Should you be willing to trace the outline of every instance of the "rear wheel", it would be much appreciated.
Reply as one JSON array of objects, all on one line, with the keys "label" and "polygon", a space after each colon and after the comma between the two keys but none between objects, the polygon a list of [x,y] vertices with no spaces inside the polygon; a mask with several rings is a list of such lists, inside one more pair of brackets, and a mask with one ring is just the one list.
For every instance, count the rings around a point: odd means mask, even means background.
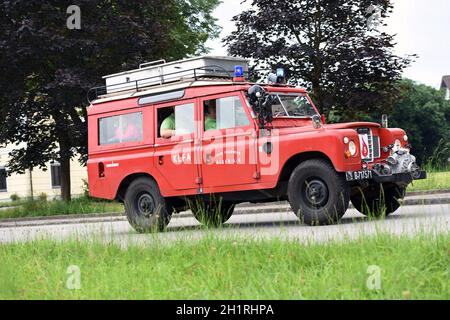
[{"label": "rear wheel", "polygon": [[343,176],[337,172],[327,161],[319,159],[313,159],[302,162],[293,172],[289,181],[288,188],[288,199],[293,210],[301,221],[309,225],[322,225],[337,223],[345,213],[349,204],[349,188]]},{"label": "rear wheel", "polygon": [[233,203],[221,201],[213,201],[205,202],[199,199],[197,199],[190,203],[190,208],[195,218],[202,224],[209,227],[217,227],[223,225],[232,216],[235,206]]},{"label": "rear wheel", "polygon": [[406,189],[397,185],[393,185],[373,184],[366,188],[362,189],[358,188],[352,192],[351,199],[353,206],[361,213],[367,216],[378,217],[387,216],[397,210],[401,206],[398,200],[404,198]]},{"label": "rear wheel", "polygon": [[155,181],[150,178],[143,177],[137,179],[131,183],[127,190],[125,197],[125,209],[128,221],[136,231],[142,233],[155,232],[164,230],[170,221],[172,211],[171,207],[162,196]]}]

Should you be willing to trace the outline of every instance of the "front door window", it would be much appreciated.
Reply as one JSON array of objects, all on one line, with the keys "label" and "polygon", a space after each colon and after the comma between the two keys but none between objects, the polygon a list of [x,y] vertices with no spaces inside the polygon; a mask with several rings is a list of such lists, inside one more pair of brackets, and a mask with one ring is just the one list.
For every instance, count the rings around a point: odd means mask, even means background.
[{"label": "front door window", "polygon": [[208,100],[204,101],[204,131],[235,128],[248,126],[250,122],[239,97],[236,96],[235,96],[221,98]]}]

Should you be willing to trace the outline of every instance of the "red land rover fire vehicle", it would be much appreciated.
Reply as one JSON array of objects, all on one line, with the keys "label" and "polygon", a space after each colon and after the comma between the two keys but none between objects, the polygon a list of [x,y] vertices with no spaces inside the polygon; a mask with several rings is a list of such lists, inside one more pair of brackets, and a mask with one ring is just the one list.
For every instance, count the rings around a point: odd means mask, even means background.
[{"label": "red land rover fire vehicle", "polygon": [[247,61],[237,58],[207,56],[168,63],[161,61],[144,64],[137,69],[105,77],[106,87],[93,88],[90,92],[92,102],[88,109],[89,141],[88,169],[90,193],[93,197],[123,201],[129,222],[139,233],[165,229],[172,214],[190,208],[197,219],[204,224],[220,225],[230,218],[237,203],[248,202],[253,203],[288,200],[293,210],[304,223],[312,225],[335,223],[345,214],[351,200],[355,208],[363,214],[376,216],[387,215],[398,209],[398,199],[404,198],[406,186],[415,179],[425,179],[426,173],[420,170],[409,150],[408,138],[403,129],[387,128],[387,124],[362,122],[333,124],[326,124],[305,90],[285,84],[283,69],[278,69],[276,74],[270,74],[266,84],[249,83],[244,76],[248,71]]}]

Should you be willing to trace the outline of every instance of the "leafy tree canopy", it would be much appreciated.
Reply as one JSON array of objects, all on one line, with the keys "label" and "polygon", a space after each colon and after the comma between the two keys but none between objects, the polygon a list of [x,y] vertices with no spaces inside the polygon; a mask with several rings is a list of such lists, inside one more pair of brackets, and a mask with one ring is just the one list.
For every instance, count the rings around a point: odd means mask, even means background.
[{"label": "leafy tree canopy", "polygon": [[75,2],[66,0],[6,0],[0,2],[0,88],[0,144],[27,142],[27,148],[13,150],[9,168],[11,172],[21,172],[37,166],[44,168],[49,159],[61,161],[62,193],[65,199],[70,198],[69,160],[78,153],[85,157],[87,152],[86,93],[91,86],[102,85],[101,76],[134,68],[142,62],[160,59],[173,60],[208,51],[204,44],[208,38],[218,37],[218,27],[212,13],[220,0],[77,0],[75,4],[81,8],[81,29],[70,30],[66,24],[68,17],[67,8]]},{"label": "leafy tree canopy", "polygon": [[401,93],[401,97],[395,105],[394,109],[390,117],[390,126],[403,128],[408,134],[411,143],[413,147],[413,154],[417,157],[419,162],[423,164],[428,162],[434,167],[442,167],[448,165],[448,160],[450,157],[450,101],[444,99],[445,95],[442,91],[433,88],[422,84],[418,84],[410,80],[404,80],[398,83],[398,89]]},{"label": "leafy tree canopy", "polygon": [[379,110],[389,111],[398,96],[395,83],[401,76],[402,71],[410,62],[410,58],[403,58],[393,55],[394,37],[380,30],[392,10],[392,3],[388,0],[252,0],[252,8],[233,18],[238,29],[223,41],[229,46],[229,54],[252,58],[256,69],[267,68],[284,67],[291,82],[305,87],[312,92],[312,96],[320,109],[334,120],[354,120],[361,116]]}]

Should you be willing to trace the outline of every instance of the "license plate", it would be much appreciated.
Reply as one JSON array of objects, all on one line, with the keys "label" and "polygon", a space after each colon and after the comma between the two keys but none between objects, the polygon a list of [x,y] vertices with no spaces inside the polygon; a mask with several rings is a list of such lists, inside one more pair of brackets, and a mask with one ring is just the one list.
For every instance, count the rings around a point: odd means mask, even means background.
[{"label": "license plate", "polygon": [[346,180],[349,181],[363,180],[372,179],[372,171],[368,170],[364,170],[360,171],[346,172]]}]

